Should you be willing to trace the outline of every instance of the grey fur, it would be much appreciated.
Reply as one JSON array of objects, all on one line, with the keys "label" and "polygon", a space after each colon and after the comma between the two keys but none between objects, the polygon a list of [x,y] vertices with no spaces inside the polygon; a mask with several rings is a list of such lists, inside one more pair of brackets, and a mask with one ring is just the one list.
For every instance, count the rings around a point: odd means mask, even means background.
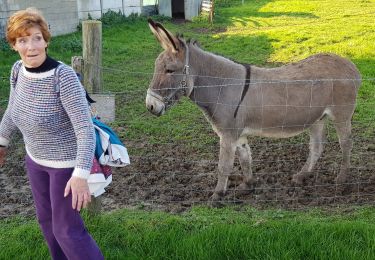
[{"label": "grey fur", "polygon": [[[307,160],[300,172],[293,176],[293,181],[300,184],[313,169],[323,150],[325,117],[331,119],[338,134],[343,157],[340,171],[335,180],[339,183],[345,182],[350,166],[350,156],[352,145],[351,136],[351,120],[355,109],[356,97],[361,81],[359,72],[354,64],[348,60],[333,54],[318,54],[297,62],[275,68],[266,68],[251,66],[250,85],[241,103],[241,95],[246,84],[246,70],[245,66],[223,57],[203,50],[195,44],[174,36],[160,24],[149,21],[150,28],[161,44],[164,50],[155,61],[155,71],[146,99],[146,105],[149,111],[158,116],[162,115],[166,109],[164,97],[169,96],[169,104],[173,103],[185,94],[200,107],[220,139],[220,151],[218,169],[218,181],[212,199],[216,201],[224,195],[227,187],[228,178],[232,171],[236,151],[237,151],[243,173],[243,182],[238,187],[244,191],[249,189],[253,181],[253,175],[251,169],[251,153],[247,138],[248,135],[279,138],[290,137],[301,133],[305,130],[310,130],[310,152]],[[233,116],[239,103],[238,114]],[[189,72],[184,74],[187,67]]]}]

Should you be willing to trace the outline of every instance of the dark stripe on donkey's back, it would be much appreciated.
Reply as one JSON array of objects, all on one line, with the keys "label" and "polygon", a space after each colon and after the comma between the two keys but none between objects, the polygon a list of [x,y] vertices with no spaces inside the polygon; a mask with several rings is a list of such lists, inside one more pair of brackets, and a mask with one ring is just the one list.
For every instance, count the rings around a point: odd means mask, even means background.
[{"label": "dark stripe on donkey's back", "polygon": [[244,66],[246,69],[246,78],[244,87],[242,91],[241,98],[235,110],[234,114],[234,118],[236,118],[238,111],[239,107],[241,104],[249,88],[250,82],[251,70],[251,66],[247,64],[244,64]]}]

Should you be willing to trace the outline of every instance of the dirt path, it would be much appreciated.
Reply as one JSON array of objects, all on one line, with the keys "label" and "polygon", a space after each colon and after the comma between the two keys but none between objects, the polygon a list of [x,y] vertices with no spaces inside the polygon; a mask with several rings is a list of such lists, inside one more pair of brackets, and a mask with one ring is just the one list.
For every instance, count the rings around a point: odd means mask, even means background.
[{"label": "dirt path", "polygon": [[[302,166],[307,155],[307,144],[290,144],[285,141],[260,139],[253,138],[250,142],[253,152],[253,169],[256,181],[251,191],[245,195],[238,195],[235,185],[231,185],[223,201],[224,204],[250,205],[261,208],[268,207],[303,209],[307,207],[326,206],[374,204],[375,198],[375,148],[367,141],[356,141],[353,150],[351,173],[347,185],[336,185],[334,179],[339,169],[340,151],[337,143],[328,143],[322,157],[319,161],[313,174],[302,186],[298,187],[292,183],[291,178]],[[216,184],[217,155],[218,149],[217,145],[208,150],[213,151],[207,155],[191,150],[182,144],[155,145],[141,144],[128,144],[128,148],[137,146],[145,151],[145,156],[131,156],[131,165],[124,168],[114,169],[113,174],[114,180],[103,197],[103,208],[107,211],[122,208],[129,208],[133,207],[174,212],[180,212],[188,209],[194,205],[208,204],[213,190]],[[0,170],[0,199],[1,203],[0,218],[16,215],[34,215],[32,198],[27,178],[24,172],[23,157],[23,149],[21,145],[15,150],[10,151],[11,155],[6,166]],[[236,161],[234,174],[240,174],[240,168]]]}]

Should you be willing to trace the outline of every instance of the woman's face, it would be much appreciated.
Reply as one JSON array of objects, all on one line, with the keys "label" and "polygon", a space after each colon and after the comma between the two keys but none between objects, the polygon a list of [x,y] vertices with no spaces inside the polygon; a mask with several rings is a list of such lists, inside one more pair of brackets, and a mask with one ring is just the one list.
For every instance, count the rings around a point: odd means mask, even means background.
[{"label": "woman's face", "polygon": [[44,39],[41,30],[37,27],[33,27],[27,30],[27,36],[18,37],[13,47],[19,54],[25,66],[29,68],[34,68],[38,67],[45,61],[46,57],[46,48],[48,44]]}]

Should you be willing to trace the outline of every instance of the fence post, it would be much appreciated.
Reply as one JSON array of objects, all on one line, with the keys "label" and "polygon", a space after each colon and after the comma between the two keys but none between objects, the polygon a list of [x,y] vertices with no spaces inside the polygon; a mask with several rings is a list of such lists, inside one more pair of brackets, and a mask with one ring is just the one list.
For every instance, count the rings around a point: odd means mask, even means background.
[{"label": "fence post", "polygon": [[72,57],[71,58],[71,66],[75,72],[79,75],[80,75],[80,78],[79,78],[82,84],[83,84],[83,69],[84,65],[82,56],[74,56]]},{"label": "fence post", "polygon": [[82,22],[82,27],[83,33],[82,37],[83,51],[84,69],[83,71],[84,85],[86,89],[89,93],[102,93],[102,73],[101,69],[102,63],[102,24],[100,21],[88,20]]},{"label": "fence post", "polygon": [[201,12],[207,12],[208,14],[208,20],[212,25],[214,13],[214,0],[203,0],[201,4]]},{"label": "fence post", "polygon": [[91,202],[89,203],[87,207],[87,211],[90,216],[95,216],[101,214],[102,204],[102,197],[100,196],[97,197],[91,196]]},{"label": "fence post", "polygon": [[103,18],[103,0],[100,0],[100,6],[101,16],[99,17]]}]

